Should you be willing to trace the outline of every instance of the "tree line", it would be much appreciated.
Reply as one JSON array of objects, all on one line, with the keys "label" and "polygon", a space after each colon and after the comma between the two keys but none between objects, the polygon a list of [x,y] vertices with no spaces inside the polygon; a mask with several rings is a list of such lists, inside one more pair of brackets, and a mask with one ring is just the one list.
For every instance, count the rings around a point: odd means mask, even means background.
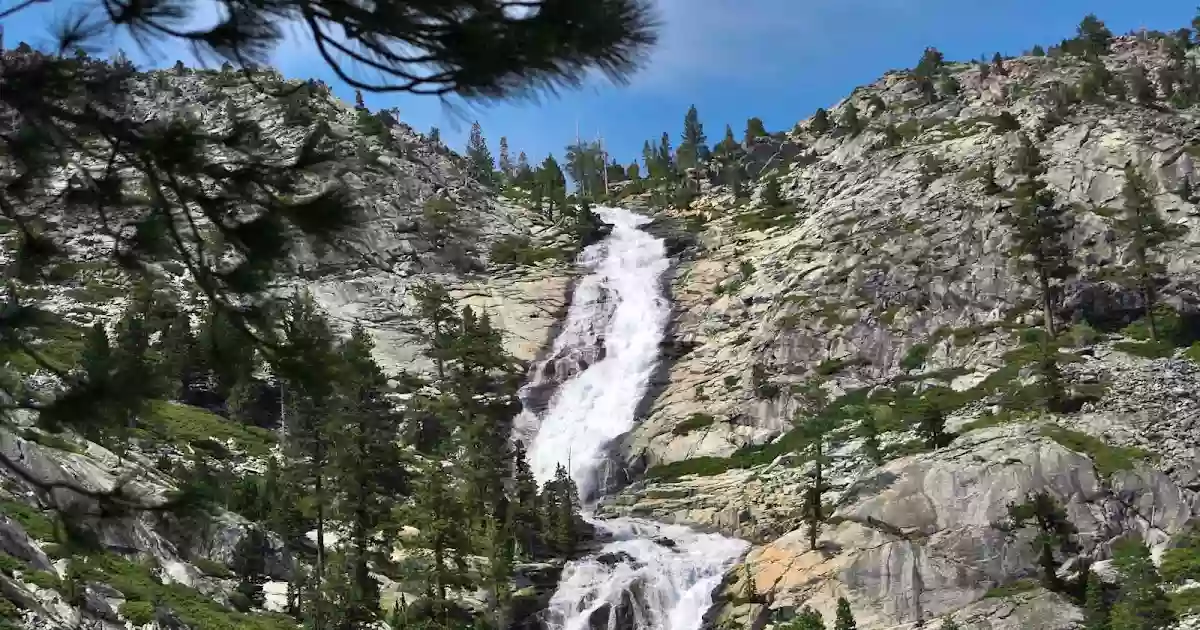
[{"label": "tree line", "polygon": [[[78,369],[91,381],[126,389],[131,397],[201,401],[236,422],[279,426],[282,450],[267,459],[262,473],[240,474],[196,448],[186,461],[161,464],[181,480],[189,498],[185,512],[195,519],[219,508],[237,511],[258,524],[241,542],[233,570],[239,577],[237,604],[246,610],[262,606],[269,532],[281,537],[288,551],[303,559],[289,585],[288,612],[315,628],[350,630],[388,619],[394,627],[455,628],[466,618],[477,627],[503,627],[509,609],[514,562],[569,556],[584,533],[576,487],[564,468],[539,489],[530,469],[523,444],[510,444],[511,420],[520,409],[516,395],[524,368],[506,352],[489,318],[467,307],[457,310],[448,290],[430,282],[416,288],[418,329],[431,342],[426,352],[437,375],[429,381],[403,373],[390,383],[372,357],[372,340],[360,324],[341,340],[310,297],[300,294],[278,310],[279,339],[289,350],[264,388],[264,365],[242,332],[210,311],[195,328],[186,310],[166,293],[143,284],[115,326],[112,338],[100,324],[90,330]],[[148,421],[137,407],[100,410],[86,434],[117,448]],[[402,582],[426,585],[417,598],[381,612],[375,571],[402,576]],[[480,588],[490,593],[488,614],[482,617],[456,603],[456,593]],[[409,554],[398,564],[390,556],[399,546]],[[405,525],[417,529],[415,541],[402,538]],[[315,532],[315,547],[306,543],[308,532]],[[483,556],[483,570],[468,560]]]}]

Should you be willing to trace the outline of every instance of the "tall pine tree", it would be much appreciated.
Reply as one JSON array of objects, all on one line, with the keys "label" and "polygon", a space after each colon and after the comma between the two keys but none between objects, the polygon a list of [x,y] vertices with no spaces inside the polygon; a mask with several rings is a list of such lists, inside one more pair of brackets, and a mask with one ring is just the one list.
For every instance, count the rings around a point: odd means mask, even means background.
[{"label": "tall pine tree", "polygon": [[685,116],[681,142],[677,151],[679,169],[683,169],[695,167],[707,162],[709,155],[709,151],[706,138],[695,105],[691,105]]},{"label": "tall pine tree", "polygon": [[1115,230],[1126,240],[1132,261],[1132,273],[1126,281],[1140,292],[1144,303],[1145,314],[1152,340],[1158,341],[1159,333],[1153,310],[1157,302],[1157,287],[1166,269],[1157,259],[1163,246],[1174,238],[1178,230],[1167,224],[1158,212],[1150,195],[1148,183],[1131,161],[1125,166],[1124,205],[1123,213],[1114,223]]},{"label": "tall pine tree", "polygon": [[466,151],[466,156],[470,165],[471,173],[476,180],[486,185],[494,184],[495,172],[495,163],[492,155],[483,136],[480,124],[476,121],[472,125],[469,135]]},{"label": "tall pine tree", "polygon": [[1040,153],[1027,136],[1021,134],[1021,143],[1014,161],[1014,173],[1017,177],[1014,204],[1005,220],[1013,230],[1015,249],[1019,264],[1029,269],[1036,277],[1045,328],[1051,339],[1056,335],[1054,312],[1058,282],[1069,277],[1073,271],[1066,239],[1068,217],[1065,208],[1058,205],[1042,178],[1046,171]]}]

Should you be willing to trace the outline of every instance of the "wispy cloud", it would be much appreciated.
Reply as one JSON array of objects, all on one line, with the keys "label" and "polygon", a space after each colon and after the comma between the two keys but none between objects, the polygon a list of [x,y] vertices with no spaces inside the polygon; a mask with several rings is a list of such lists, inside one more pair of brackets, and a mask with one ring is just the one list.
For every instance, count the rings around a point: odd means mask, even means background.
[{"label": "wispy cloud", "polygon": [[659,44],[647,66],[633,82],[636,89],[674,89],[701,81],[795,76],[794,68],[799,64],[827,59],[832,62],[834,54],[845,45],[845,25],[868,17],[873,21],[907,18],[915,13],[926,0],[816,0],[808,2],[788,0],[658,0],[657,5],[663,24]]}]

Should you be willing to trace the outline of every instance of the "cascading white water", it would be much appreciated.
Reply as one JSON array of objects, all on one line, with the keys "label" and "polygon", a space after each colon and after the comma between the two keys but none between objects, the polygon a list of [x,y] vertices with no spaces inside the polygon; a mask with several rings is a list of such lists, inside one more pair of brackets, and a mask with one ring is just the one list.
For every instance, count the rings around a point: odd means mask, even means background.
[{"label": "cascading white water", "polygon": [[[578,261],[590,272],[577,284],[567,319],[547,360],[583,368],[571,369],[540,418],[527,412],[518,424],[533,437],[529,450],[532,468],[539,482],[550,480],[559,464],[567,465],[585,501],[603,491],[608,445],[634,427],[636,407],[645,393],[658,359],[659,346],[669,317],[669,304],[660,289],[661,276],[669,268],[664,243],[639,228],[649,220],[620,208],[596,208],[597,215],[614,229],[604,241],[586,248]],[[568,564],[550,604],[548,621],[555,630],[698,630],[712,594],[723,574],[748,546],[742,541],[638,519],[598,519],[586,514],[585,518],[611,539],[598,553]],[[602,340],[604,353],[594,362],[579,360]]]}]

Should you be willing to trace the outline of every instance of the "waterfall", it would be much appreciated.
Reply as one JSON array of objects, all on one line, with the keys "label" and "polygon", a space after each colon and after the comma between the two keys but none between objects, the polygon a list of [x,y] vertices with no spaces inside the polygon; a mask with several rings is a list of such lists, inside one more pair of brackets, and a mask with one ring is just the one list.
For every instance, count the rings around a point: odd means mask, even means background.
[{"label": "waterfall", "polygon": [[[576,285],[567,318],[547,357],[536,367],[526,392],[543,387],[552,378],[560,384],[544,408],[527,409],[517,423],[520,435],[530,438],[530,464],[539,482],[550,480],[559,464],[566,465],[586,505],[605,492],[610,444],[635,426],[635,413],[657,364],[659,348],[670,314],[670,304],[661,291],[662,275],[670,268],[663,241],[640,229],[649,219],[620,208],[596,208],[597,216],[614,227],[608,238],[583,250],[577,262],[588,272]],[[585,511],[585,518],[610,540],[599,552],[566,565],[546,617],[553,630],[697,630],[724,573],[748,547],[743,541],[640,519],[598,519]]]}]

